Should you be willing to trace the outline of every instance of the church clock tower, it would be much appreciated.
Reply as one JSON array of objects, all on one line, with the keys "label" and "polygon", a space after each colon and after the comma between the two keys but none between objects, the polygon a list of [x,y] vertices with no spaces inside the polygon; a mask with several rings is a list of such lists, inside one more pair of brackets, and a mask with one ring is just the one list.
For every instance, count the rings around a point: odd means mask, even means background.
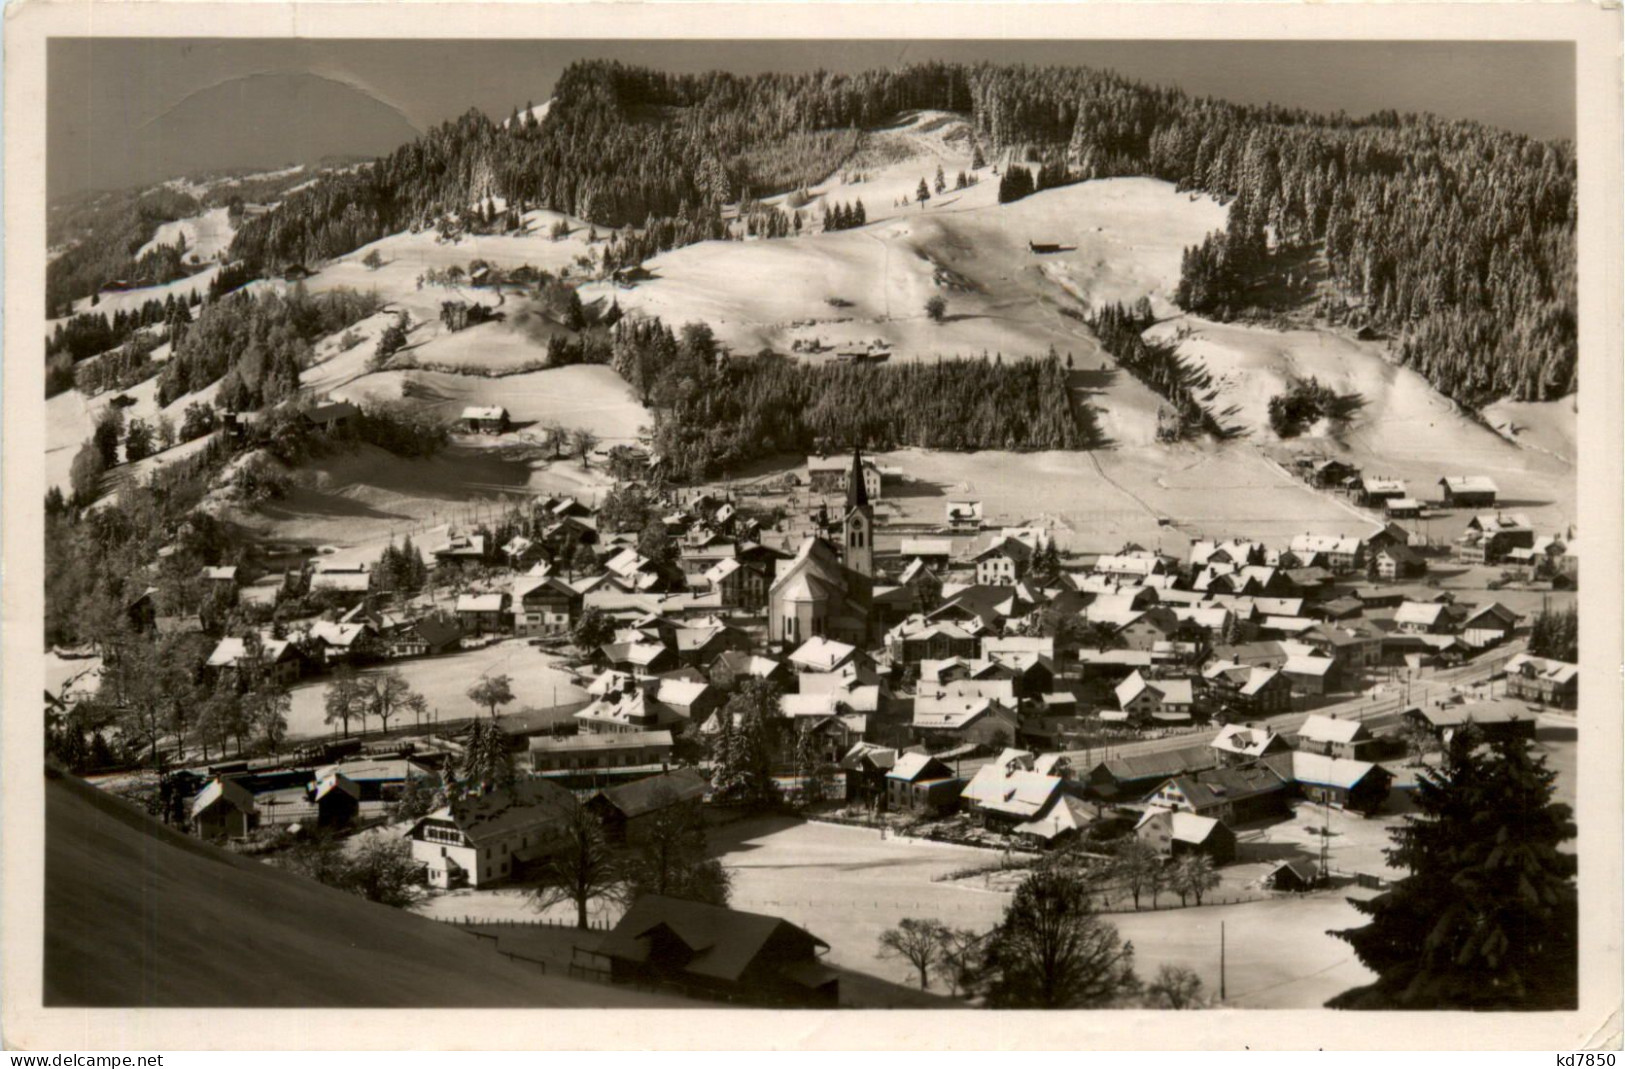
[{"label": "church clock tower", "polygon": [[843,562],[846,567],[867,577],[874,575],[873,556],[874,520],[865,480],[865,470],[859,450],[855,449],[846,489],[846,507],[843,525]]}]

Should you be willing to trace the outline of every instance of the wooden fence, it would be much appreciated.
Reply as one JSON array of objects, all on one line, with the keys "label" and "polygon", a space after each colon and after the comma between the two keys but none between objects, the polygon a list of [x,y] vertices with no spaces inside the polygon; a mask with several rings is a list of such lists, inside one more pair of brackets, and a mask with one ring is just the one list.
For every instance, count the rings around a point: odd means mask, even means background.
[{"label": "wooden fence", "polygon": [[536,967],[544,974],[549,970],[546,961],[503,949],[500,945],[499,936],[492,934],[464,928],[464,932],[478,939],[490,941],[496,951],[510,961],[522,963]]}]

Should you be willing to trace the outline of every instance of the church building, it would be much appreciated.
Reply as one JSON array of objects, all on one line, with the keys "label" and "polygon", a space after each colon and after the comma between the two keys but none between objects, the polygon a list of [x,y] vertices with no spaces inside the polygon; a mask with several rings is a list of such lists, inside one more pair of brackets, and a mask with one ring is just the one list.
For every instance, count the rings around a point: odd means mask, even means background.
[{"label": "church building", "polygon": [[845,507],[838,535],[831,531],[805,540],[793,560],[783,562],[769,592],[769,640],[794,646],[814,637],[825,637],[864,647],[869,644],[874,570],[874,517],[864,479],[862,457],[854,451],[852,477],[847,480]]}]

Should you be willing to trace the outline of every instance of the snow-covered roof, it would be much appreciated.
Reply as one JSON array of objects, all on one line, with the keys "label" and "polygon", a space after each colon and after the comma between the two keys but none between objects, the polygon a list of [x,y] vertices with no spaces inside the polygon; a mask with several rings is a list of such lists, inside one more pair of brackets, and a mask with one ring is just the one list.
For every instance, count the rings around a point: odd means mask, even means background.
[{"label": "snow-covered roof", "polygon": [[1137,824],[1137,829],[1150,821],[1167,815],[1170,822],[1170,832],[1173,840],[1198,845],[1206,842],[1220,824],[1219,820],[1182,810],[1172,810],[1158,806],[1148,808]]},{"label": "snow-covered roof", "polygon": [[1125,708],[1143,692],[1148,689],[1156,690],[1160,695],[1161,691],[1154,687],[1136,670],[1118,684],[1114,690],[1115,695],[1120,709]]},{"label": "snow-covered roof", "polygon": [[1369,762],[1329,756],[1303,751],[1294,751],[1292,755],[1293,777],[1299,782],[1313,785],[1352,788],[1379,767]]},{"label": "snow-covered roof", "polygon": [[790,655],[789,660],[796,665],[815,671],[831,671],[856,652],[856,647],[819,636],[807,640]]},{"label": "snow-covered roof", "polygon": [[1087,804],[1071,796],[1062,796],[1041,816],[1014,826],[1013,831],[1018,834],[1031,835],[1048,841],[1062,834],[1080,830],[1088,826],[1091,820]]},{"label": "snow-covered roof", "polygon": [[1095,562],[1094,569],[1097,573],[1148,576],[1158,573],[1163,566],[1161,559],[1155,555],[1121,554],[1101,555]]},{"label": "snow-covered roof", "polygon": [[1276,736],[1269,729],[1251,727],[1243,725],[1228,724],[1222,727],[1210,744],[1213,748],[1242,756],[1262,756]]},{"label": "snow-covered roof", "polygon": [[887,778],[911,782],[921,774],[934,759],[931,755],[915,752],[908,752],[899,755],[895,763],[888,773]]},{"label": "snow-covered roof", "polygon": [[1344,720],[1321,714],[1310,714],[1296,733],[1300,738],[1318,742],[1351,743],[1357,740],[1362,732],[1363,725],[1360,721]]},{"label": "snow-covered roof", "polygon": [[688,708],[705,695],[709,688],[707,683],[685,679],[671,678],[663,678],[657,683],[654,694],[657,700],[663,703],[681,708]]},{"label": "snow-covered roof", "polygon": [[963,727],[994,708],[994,702],[989,698],[963,696],[945,693],[921,694],[916,698],[912,721],[913,727],[922,728],[955,730]]},{"label": "snow-covered roof", "polygon": [[781,714],[792,719],[813,716],[829,716],[835,713],[837,695],[834,691],[808,694],[781,694],[779,701]]},{"label": "snow-covered roof", "polygon": [[1407,624],[1430,626],[1437,623],[1447,610],[1447,606],[1440,603],[1406,601],[1400,605],[1394,616],[1395,622],[1402,625]]},{"label": "snow-covered roof", "polygon": [[1508,660],[1504,668],[1508,675],[1533,673],[1537,677],[1559,683],[1565,684],[1577,677],[1578,665],[1553,659],[1540,658],[1526,653],[1521,653]]},{"label": "snow-covered roof", "polygon": [[1353,554],[1358,552],[1361,542],[1360,538],[1350,536],[1301,534],[1293,537],[1290,543],[1290,549],[1294,554],[1307,553],[1330,553]]},{"label": "snow-covered roof", "polygon": [[[207,667],[223,667],[234,666],[247,653],[244,639],[237,637],[227,637],[221,639],[206,662]],[[290,647],[290,641],[262,635],[261,644],[264,661],[269,664],[278,661]]]},{"label": "snow-covered roof", "polygon": [[741,569],[742,565],[735,558],[729,557],[721,560],[704,573],[704,578],[708,583],[715,584],[723,582],[730,576]]},{"label": "snow-covered roof", "polygon": [[1281,672],[1291,675],[1322,677],[1328,674],[1335,663],[1331,658],[1304,655],[1290,655],[1282,667]]},{"label": "snow-covered roof", "polygon": [[205,787],[193,800],[191,807],[191,815],[195,818],[216,802],[224,802],[247,814],[253,814],[258,810],[252,793],[238,781],[224,778],[216,778]]}]

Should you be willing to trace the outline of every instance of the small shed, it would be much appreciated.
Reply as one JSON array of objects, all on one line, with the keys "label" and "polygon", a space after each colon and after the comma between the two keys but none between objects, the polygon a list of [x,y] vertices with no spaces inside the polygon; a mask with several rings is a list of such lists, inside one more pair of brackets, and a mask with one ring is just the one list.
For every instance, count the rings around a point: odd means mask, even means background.
[{"label": "small shed", "polygon": [[510,428],[510,415],[504,406],[467,406],[462,411],[460,419],[468,432],[494,435],[503,433]]},{"label": "small shed", "polygon": [[317,824],[323,828],[337,828],[346,826],[358,817],[362,791],[359,785],[341,773],[333,772],[318,781],[315,791],[315,803],[318,811]]},{"label": "small shed", "polygon": [[957,807],[963,783],[944,762],[927,754],[908,752],[900,755],[885,777],[888,805],[894,811],[950,812]]},{"label": "small shed", "polygon": [[1318,865],[1311,861],[1293,860],[1282,863],[1269,873],[1265,880],[1266,886],[1273,890],[1296,893],[1303,893],[1314,889],[1321,881]]},{"label": "small shed", "polygon": [[258,822],[257,806],[251,792],[236,780],[217,777],[204,788],[192,802],[191,817],[194,829],[203,838],[244,837]]},{"label": "small shed", "polygon": [[340,401],[318,404],[305,411],[304,417],[307,422],[316,427],[325,430],[345,425],[359,414],[359,409],[349,403]]}]

